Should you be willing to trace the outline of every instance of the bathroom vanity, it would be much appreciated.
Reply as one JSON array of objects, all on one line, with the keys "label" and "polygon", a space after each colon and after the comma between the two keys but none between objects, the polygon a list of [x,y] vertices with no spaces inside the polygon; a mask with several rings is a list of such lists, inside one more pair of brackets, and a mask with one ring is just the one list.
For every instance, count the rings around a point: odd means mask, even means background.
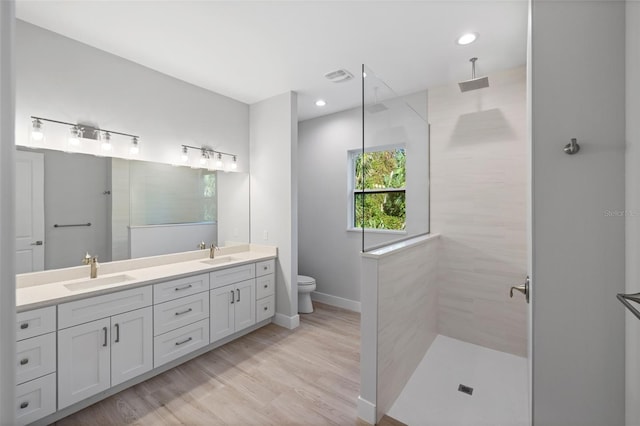
[{"label": "bathroom vanity", "polygon": [[89,279],[89,266],[17,275],[17,382],[16,417],[19,424],[47,424],[72,413],[270,323],[275,313],[275,260],[278,252],[274,246],[240,245],[221,249],[213,259],[209,259],[209,250],[205,250],[106,263],[100,266],[97,278]]}]

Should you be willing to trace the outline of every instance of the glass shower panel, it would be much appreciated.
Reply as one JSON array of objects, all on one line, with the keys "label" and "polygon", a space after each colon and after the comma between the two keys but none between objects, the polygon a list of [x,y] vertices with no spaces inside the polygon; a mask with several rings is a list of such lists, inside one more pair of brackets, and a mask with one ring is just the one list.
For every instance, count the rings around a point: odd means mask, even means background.
[{"label": "glass shower panel", "polygon": [[353,214],[353,226],[362,230],[362,252],[368,251],[383,245],[429,232],[429,129],[427,119],[427,91],[399,96],[367,66],[362,65],[362,149],[351,156],[352,166],[354,173]]}]

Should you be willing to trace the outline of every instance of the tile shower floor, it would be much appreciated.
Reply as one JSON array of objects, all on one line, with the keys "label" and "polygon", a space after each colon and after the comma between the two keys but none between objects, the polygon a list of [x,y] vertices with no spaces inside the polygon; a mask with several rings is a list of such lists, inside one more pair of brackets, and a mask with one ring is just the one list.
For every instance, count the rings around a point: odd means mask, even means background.
[{"label": "tile shower floor", "polygon": [[[438,334],[432,345],[387,415],[411,426],[528,426],[528,370],[526,358],[489,349]],[[471,396],[457,390],[460,384],[474,388]]]}]

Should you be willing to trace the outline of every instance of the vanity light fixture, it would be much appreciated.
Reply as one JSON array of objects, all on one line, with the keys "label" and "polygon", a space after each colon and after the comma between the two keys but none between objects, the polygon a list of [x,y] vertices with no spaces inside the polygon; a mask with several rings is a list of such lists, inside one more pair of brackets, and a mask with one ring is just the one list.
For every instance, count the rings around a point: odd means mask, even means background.
[{"label": "vanity light fixture", "polygon": [[83,133],[81,129],[76,125],[73,125],[70,130],[70,137],[69,135],[68,141],[71,146],[78,146],[80,143],[80,137],[81,139]]},{"label": "vanity light fixture", "polygon": [[139,141],[137,137],[135,135],[132,139],[132,143],[130,149],[130,154],[133,155],[137,155],[139,152]]},{"label": "vanity light fixture", "polygon": [[466,33],[457,38],[456,43],[461,46],[470,44],[476,41],[478,37],[478,33]]},{"label": "vanity light fixture", "polygon": [[40,141],[44,138],[43,127],[42,129],[43,124],[41,120],[39,118],[31,117],[33,118],[32,125],[32,129],[31,136],[34,141]]},{"label": "vanity light fixture", "polygon": [[[205,168],[210,168],[210,159],[215,159],[215,168],[219,170],[224,168],[224,157],[230,157],[233,162],[230,166],[231,170],[237,170],[237,155],[214,150],[205,146],[198,147],[187,145],[181,145],[181,157],[184,164],[188,163],[188,149],[197,150],[201,153],[199,163],[200,167]],[[196,168],[198,166],[191,166]]]},{"label": "vanity light fixture", "polygon": [[80,146],[80,139],[98,140],[102,140],[101,147],[103,151],[112,151],[112,146],[111,139],[112,135],[118,135],[133,138],[133,143],[130,152],[133,154],[138,153],[134,147],[138,147],[139,136],[107,129],[101,129],[96,126],[78,123],[73,123],[50,119],[41,117],[31,116],[32,124],[31,138],[35,141],[40,141],[44,139],[43,122],[47,122],[61,125],[70,126],[68,142],[71,146]]},{"label": "vanity light fixture", "polygon": [[111,136],[110,132],[106,131],[105,131],[102,136],[102,142],[101,147],[103,151],[111,151],[112,147],[111,140]]}]

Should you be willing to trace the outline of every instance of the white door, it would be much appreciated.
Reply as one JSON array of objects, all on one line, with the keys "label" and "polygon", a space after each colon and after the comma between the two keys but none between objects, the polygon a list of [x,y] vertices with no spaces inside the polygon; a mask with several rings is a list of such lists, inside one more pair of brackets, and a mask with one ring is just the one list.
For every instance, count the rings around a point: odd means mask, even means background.
[{"label": "white door", "polygon": [[107,389],[110,387],[110,329],[111,323],[109,318],[105,318],[58,331],[58,409],[64,408]]},{"label": "white door", "polygon": [[17,150],[16,156],[16,273],[20,273],[40,271],[44,269],[44,155],[40,153],[21,151]]},{"label": "white door", "polygon": [[256,323],[255,308],[255,279],[242,282],[235,285],[236,298],[234,303],[235,309],[235,331],[239,331]]},{"label": "white door", "polygon": [[210,342],[214,342],[227,336],[234,333],[234,308],[236,295],[234,290],[235,286],[231,285],[211,290],[210,295]]},{"label": "white door", "polygon": [[152,307],[147,307],[111,317],[111,386],[117,385],[146,372],[150,371],[153,367],[153,344]]}]

